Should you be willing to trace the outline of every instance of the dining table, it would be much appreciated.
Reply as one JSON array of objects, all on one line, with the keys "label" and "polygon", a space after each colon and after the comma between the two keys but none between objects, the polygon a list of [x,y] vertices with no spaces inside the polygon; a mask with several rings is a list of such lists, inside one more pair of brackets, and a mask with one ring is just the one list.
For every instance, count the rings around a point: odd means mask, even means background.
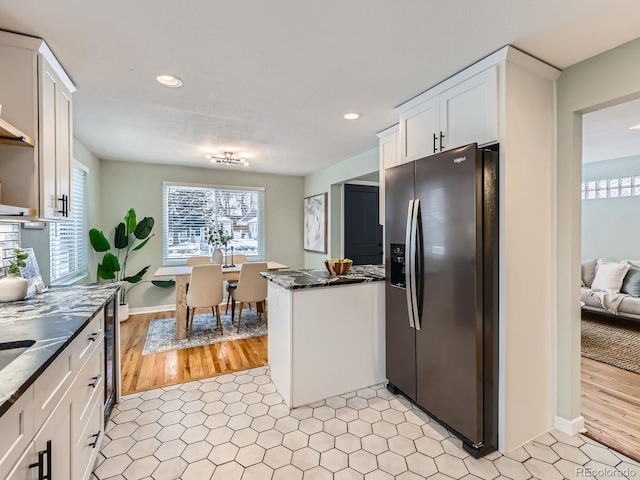
[{"label": "dining table", "polygon": [[[187,287],[193,266],[181,265],[171,265],[169,266],[161,266],[154,272],[154,277],[175,277],[176,313],[176,340],[183,340],[186,336],[187,313],[186,298]],[[242,263],[230,266],[222,265],[223,279],[227,281],[238,281]],[[288,269],[289,266],[273,261],[267,261],[267,270],[272,271]]]}]

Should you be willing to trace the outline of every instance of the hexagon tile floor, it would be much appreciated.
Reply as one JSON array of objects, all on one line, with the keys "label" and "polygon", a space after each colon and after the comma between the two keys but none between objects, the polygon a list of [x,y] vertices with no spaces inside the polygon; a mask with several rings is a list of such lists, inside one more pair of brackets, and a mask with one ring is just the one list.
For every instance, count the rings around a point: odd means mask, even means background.
[{"label": "hexagon tile floor", "polygon": [[555,431],[544,435],[507,456],[495,452],[482,459],[474,459],[462,450],[460,441],[403,398],[395,396],[380,385],[289,411],[270,380],[267,366],[126,396],[114,410],[92,478],[102,480],[271,480],[332,480],[505,479],[516,480],[534,478],[545,480],[584,478],[640,478],[640,464],[583,436],[570,437]]}]

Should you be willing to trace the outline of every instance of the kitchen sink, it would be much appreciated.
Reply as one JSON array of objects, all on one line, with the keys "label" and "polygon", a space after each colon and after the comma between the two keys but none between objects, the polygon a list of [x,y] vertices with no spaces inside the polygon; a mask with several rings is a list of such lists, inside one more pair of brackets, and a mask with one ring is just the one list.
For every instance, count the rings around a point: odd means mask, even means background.
[{"label": "kitchen sink", "polygon": [[8,365],[25,351],[37,342],[34,340],[18,340],[20,341],[8,342],[4,342],[0,343],[0,370],[4,368]]}]

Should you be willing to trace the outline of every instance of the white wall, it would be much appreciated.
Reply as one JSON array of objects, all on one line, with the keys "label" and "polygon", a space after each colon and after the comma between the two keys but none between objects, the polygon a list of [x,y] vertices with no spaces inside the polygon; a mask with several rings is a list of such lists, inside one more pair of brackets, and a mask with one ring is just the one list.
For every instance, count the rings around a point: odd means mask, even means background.
[{"label": "white wall", "polygon": [[[339,218],[336,218],[336,203],[341,201],[341,190],[332,186],[378,171],[379,165],[378,147],[345,160],[339,163],[308,175],[304,179],[304,193],[305,197],[327,192],[329,197],[328,213],[329,211],[327,243],[328,241],[328,253],[304,252],[304,262],[305,268],[312,268],[323,267],[324,258],[340,256],[339,248],[342,243],[342,238],[335,235],[340,226]],[[302,213],[302,202],[300,202],[300,210]]]},{"label": "white wall", "polygon": [[[640,209],[640,196],[623,197],[586,200],[582,202],[582,258],[640,259],[640,224],[637,220]],[[640,175],[640,155],[583,164],[583,182],[620,177],[631,177]]]},{"label": "white wall", "polygon": [[558,113],[557,118],[556,220],[557,258],[557,405],[556,414],[563,420],[578,425],[580,420],[580,306],[581,206],[580,190],[582,165],[581,138],[582,114],[640,97],[640,39],[638,39],[563,70],[557,84]]},{"label": "white wall", "polygon": [[[111,233],[129,208],[135,208],[139,218],[150,216],[155,219],[154,237],[146,246],[131,257],[129,264],[132,272],[149,264],[151,268],[145,278],[151,280],[154,271],[162,264],[162,231],[163,227],[162,188],[163,181],[219,185],[265,187],[265,228],[266,258],[297,268],[303,267],[302,232],[302,204],[304,179],[300,177],[251,173],[237,168],[221,169],[199,168],[152,164],[109,161],[101,160],[102,193],[102,220],[98,226],[106,233]],[[175,293],[173,288],[161,288],[145,283],[132,291],[128,300],[132,308],[175,304]]]}]

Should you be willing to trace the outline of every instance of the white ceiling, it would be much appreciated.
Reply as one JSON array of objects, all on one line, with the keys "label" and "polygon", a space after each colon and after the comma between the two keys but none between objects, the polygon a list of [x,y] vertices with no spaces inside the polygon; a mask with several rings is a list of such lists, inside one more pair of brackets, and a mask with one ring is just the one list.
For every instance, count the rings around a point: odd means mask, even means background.
[{"label": "white ceiling", "polygon": [[[74,119],[76,137],[103,159],[216,167],[203,158],[206,152],[233,149],[251,161],[250,171],[305,175],[377,146],[376,132],[398,121],[391,109],[504,45],[511,44],[561,69],[638,37],[639,0],[269,0],[202,1],[134,0],[89,1],[85,0],[0,0],[0,28],[44,38],[76,84]],[[175,73],[185,81],[181,89],[168,89],[153,82],[157,73]],[[341,118],[347,111],[361,112],[361,120],[348,122]]]},{"label": "white ceiling", "polygon": [[603,109],[583,115],[583,130],[582,151],[583,163],[587,163],[640,155],[640,130],[629,130],[630,126],[640,125],[640,99],[636,100]]}]

